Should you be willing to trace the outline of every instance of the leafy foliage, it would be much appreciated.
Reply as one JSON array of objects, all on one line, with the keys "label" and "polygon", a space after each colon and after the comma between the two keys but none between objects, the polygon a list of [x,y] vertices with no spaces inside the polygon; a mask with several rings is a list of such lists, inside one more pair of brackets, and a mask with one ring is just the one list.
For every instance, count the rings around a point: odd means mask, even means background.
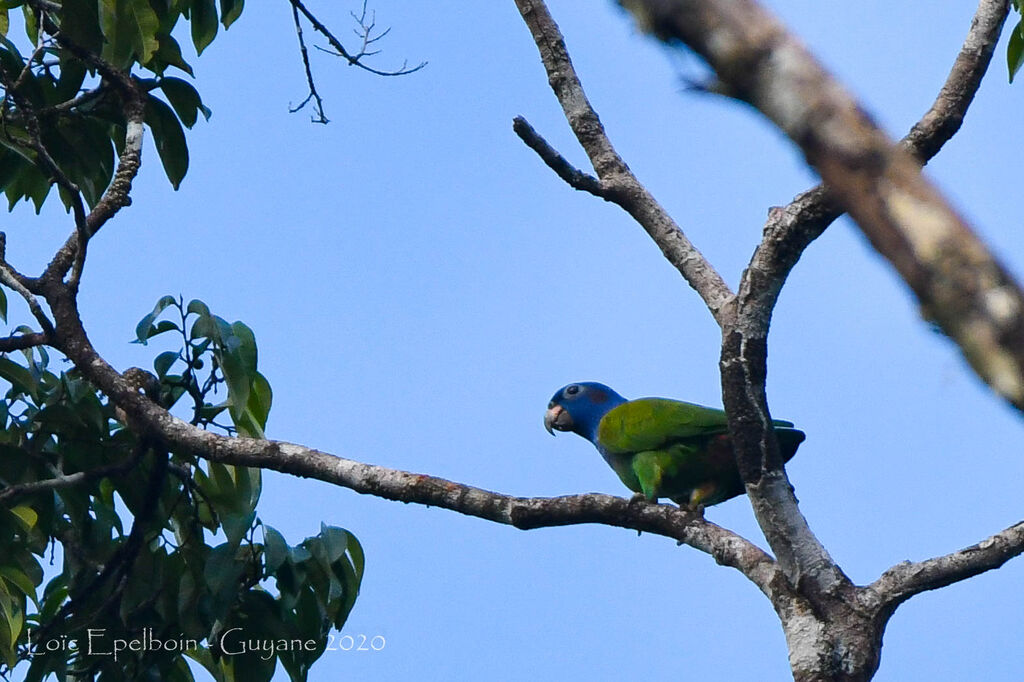
[{"label": "leafy foliage", "polygon": [[[0,379],[8,388],[0,403],[0,605],[0,672],[25,665],[27,681],[54,675],[59,679],[194,679],[185,657],[195,660],[217,680],[268,680],[279,659],[292,680],[304,680],[311,665],[324,651],[330,629],[342,627],[356,599],[363,571],[363,553],[356,538],[341,528],[322,526],[319,534],[293,546],[256,516],[261,487],[260,470],[214,463],[136,437],[115,408],[73,369],[58,372],[47,350],[36,348],[23,351],[17,360],[0,355]],[[257,369],[257,348],[253,332],[241,322],[230,323],[211,313],[203,302],[163,297],[136,327],[136,341],[147,344],[155,337],[180,339],[179,349],[158,353],[153,364],[156,376],[132,369],[148,397],[170,409],[185,409],[196,426],[262,438],[272,399],[269,383]],[[44,584],[44,558],[62,562],[61,571]],[[263,641],[270,650],[242,653],[241,641]],[[230,424],[214,421],[225,414]]]},{"label": "leafy foliage", "polygon": [[[174,31],[182,19],[190,24],[192,41],[199,54],[213,41],[221,24],[226,28],[239,18],[244,0],[220,0],[219,5],[212,0],[64,0],[60,3],[27,0],[0,3],[0,186],[12,207],[21,200],[31,200],[38,212],[60,172],[81,191],[88,206],[96,206],[114,173],[114,151],[122,146],[125,135],[124,95],[106,75],[112,69],[128,74],[138,71],[137,82],[148,93],[144,120],[153,135],[164,170],[173,187],[178,188],[188,169],[188,151],[182,126],[190,129],[201,113],[208,118],[210,113],[193,87],[184,80],[165,74],[171,68],[193,75],[192,68],[184,59]],[[25,39],[16,45],[11,29],[11,9],[21,5]],[[69,210],[73,199],[62,191],[62,201]],[[57,169],[50,170],[48,156]]]},{"label": "leafy foliage", "polygon": [[[1022,16],[1012,30],[1008,43],[1007,52],[1007,56],[1009,76],[1009,81],[1012,83],[1015,76],[1024,63],[1024,16]],[[1013,7],[1018,13],[1022,13],[1022,5],[1021,0],[1012,0]]]}]

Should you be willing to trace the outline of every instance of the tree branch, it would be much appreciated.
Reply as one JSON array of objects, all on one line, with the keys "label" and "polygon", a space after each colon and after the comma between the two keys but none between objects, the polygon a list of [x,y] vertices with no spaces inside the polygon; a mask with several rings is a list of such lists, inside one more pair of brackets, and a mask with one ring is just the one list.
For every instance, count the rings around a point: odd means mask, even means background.
[{"label": "tree branch", "polygon": [[[32,314],[39,323],[47,337],[52,337],[54,330],[53,324],[43,310],[37,298],[23,282],[23,278],[7,263],[2,253],[0,253],[0,282],[16,292],[25,300]],[[0,242],[6,241],[0,238]]]},{"label": "tree branch", "polygon": [[1024,411],[1024,294],[1010,275],[932,185],[923,178],[916,160],[891,142],[850,95],[833,80],[794,37],[752,0],[620,0],[637,18],[639,25],[666,41],[681,40],[708,61],[732,95],[757,107],[797,144],[879,252],[887,257],[918,297],[924,316],[935,321],[957,344],[980,377],[1019,410]]},{"label": "tree branch", "polygon": [[[931,107],[901,141],[900,145],[923,163],[927,163],[959,129],[987,70],[1009,11],[1009,0],[981,0],[972,21],[969,31],[947,78]],[[773,308],[782,284],[804,251],[843,211],[833,193],[824,185],[819,185],[799,195],[785,207],[772,209],[764,229],[764,238],[758,246],[744,275],[738,293],[742,306],[751,305]]]},{"label": "tree branch", "polygon": [[60,279],[71,269],[69,284],[76,290],[82,274],[88,241],[122,208],[131,204],[130,191],[141,164],[145,91],[129,78],[131,84],[130,97],[124,103],[124,111],[126,119],[125,140],[114,175],[109,186],[85,219],[83,229],[77,229],[57,252],[40,279]]},{"label": "tree branch", "polygon": [[4,486],[0,491],[0,504],[5,504],[12,500],[44,491],[56,490],[75,486],[87,481],[123,473],[135,466],[145,451],[145,447],[137,447],[131,455],[120,462],[114,464],[62,475],[52,478],[27,483]]},{"label": "tree branch", "polygon": [[603,199],[608,199],[609,194],[605,189],[600,180],[589,174],[576,168],[556,150],[521,116],[513,118],[513,130],[527,146],[531,148],[542,160],[552,170],[567,184],[574,189],[587,192]]},{"label": "tree branch", "polygon": [[297,6],[293,4],[292,9],[293,19],[309,91],[308,95],[300,104],[293,108],[289,108],[289,113],[296,113],[312,100],[314,104],[315,111],[311,119],[314,123],[326,124],[329,122],[325,115],[322,99],[317,90],[312,72],[307,48],[305,42]]},{"label": "tree branch", "polygon": [[365,24],[366,4],[363,5],[363,17],[357,19],[363,32],[361,36],[363,42],[361,50],[353,55],[344,46],[322,22],[304,6],[301,0],[289,0],[292,7],[304,16],[316,31],[325,37],[338,56],[346,60],[350,65],[355,66],[379,76],[399,76],[413,73],[425,67],[428,62],[422,62],[415,67],[407,68],[405,61],[399,69],[392,71],[379,70],[368,66],[361,60],[365,57],[377,54],[377,51],[367,51],[367,47],[388,32],[374,37],[370,34],[374,27],[373,23]]},{"label": "tree branch", "polygon": [[[797,583],[812,575],[822,593],[850,583],[828,555],[801,514],[778,456],[765,392],[768,331],[772,312],[784,281],[806,247],[842,212],[829,190],[823,184],[798,196],[788,207],[771,209],[763,237],[742,277],[736,301],[735,327],[726,331],[722,357],[723,398],[730,420],[739,462],[757,518],[787,575]],[[901,144],[924,160],[933,156],[958,129],[988,66],[1009,6],[1005,1],[982,0],[963,46],[935,103]]]},{"label": "tree branch", "polygon": [[508,496],[438,478],[353,461],[299,445],[282,442],[222,436],[193,426],[174,416],[139,392],[135,384],[112,368],[95,351],[82,328],[75,301],[60,282],[48,281],[45,285],[58,322],[54,346],[63,352],[82,373],[124,412],[133,431],[156,439],[175,452],[187,453],[213,461],[262,468],[315,479],[387,499],[439,507],[524,529],[587,523],[602,523],[666,536],[710,554],[716,561],[739,570],[774,600],[787,589],[773,559],[750,542],[692,512],[673,506],[634,502],[611,496],[594,494],[545,499]]},{"label": "tree branch", "polygon": [[[725,307],[733,295],[727,284],[645,187],[636,178],[614,148],[606,134],[597,114],[589,102],[569,57],[562,35],[543,2],[539,0],[516,0],[516,4],[536,43],[552,89],[574,134],[587,155],[599,179],[601,188],[599,196],[620,206],[640,224],[655,242],[669,261],[702,298],[715,318],[720,321]],[[547,145],[537,146],[524,139],[564,180],[567,162],[562,166],[554,159],[562,157]],[[585,186],[576,188],[593,191]]]},{"label": "tree branch", "polygon": [[922,592],[941,588],[1000,567],[1009,560],[1024,553],[1024,520],[1007,528],[976,544],[946,555],[919,562],[903,562],[892,567],[865,589],[864,599],[881,609],[892,609],[913,596]]}]

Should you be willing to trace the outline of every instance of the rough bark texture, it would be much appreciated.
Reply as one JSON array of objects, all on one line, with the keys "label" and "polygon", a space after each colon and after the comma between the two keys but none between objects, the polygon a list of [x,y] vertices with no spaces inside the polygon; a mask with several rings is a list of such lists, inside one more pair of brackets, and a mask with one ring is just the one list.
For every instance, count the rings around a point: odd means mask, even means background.
[{"label": "rough bark texture", "polygon": [[[922,176],[917,159],[889,140],[867,114],[782,25],[752,0],[622,0],[622,5],[634,13],[640,26],[667,41],[681,41],[709,62],[721,81],[720,90],[759,109],[796,143],[876,249],[890,261],[918,298],[923,316],[935,322],[959,346],[968,362],[984,381],[1019,410],[1024,411],[1024,291],[938,191]],[[945,109],[942,102],[977,87],[966,75],[941,92],[936,108]],[[945,127],[955,130],[961,121],[951,117],[936,121],[929,111],[914,137]],[[997,13],[1007,3],[986,3],[986,11]],[[981,50],[979,42],[965,45],[968,52]]]},{"label": "rough bark texture", "polygon": [[[767,340],[772,311],[784,281],[808,245],[848,208],[921,298],[924,308],[960,345],[983,379],[1020,408],[1024,405],[1024,336],[1018,335],[1024,318],[1019,289],[939,194],[921,177],[918,164],[932,157],[958,129],[988,65],[1008,8],[1008,2],[983,0],[948,79],[931,108],[898,146],[890,143],[859,107],[778,23],[747,0],[695,2],[660,0],[621,3],[637,15],[641,26],[664,38],[683,41],[708,60],[720,77],[715,89],[759,107],[795,141],[827,182],[798,196],[788,207],[771,209],[763,234],[735,296],[727,291],[709,297],[707,282],[680,267],[688,282],[703,296],[722,329],[722,391],[738,461],[752,507],[791,591],[773,600],[787,638],[794,677],[799,680],[870,680],[879,665],[883,629],[897,604],[914,593],[987,570],[1024,551],[1016,526],[989,540],[985,550],[971,549],[909,569],[894,568],[869,589],[854,586],[815,536],[800,511],[781,462],[766,398]],[[541,1],[516,0],[538,46],[548,77],[573,129],[599,174],[597,180],[575,169],[520,119],[516,132],[572,187],[609,199],[600,163],[590,149],[613,149],[602,127],[582,126],[581,121],[598,121],[592,110],[583,119],[568,113],[582,104],[591,109],[565,52],[560,33]],[[646,198],[638,195],[627,209],[639,221]],[[684,258],[709,270],[695,246]],[[661,245],[659,233],[647,231]]]},{"label": "rough bark texture", "polygon": [[[897,150],[781,26],[748,0],[624,2],[660,35],[679,37],[707,58],[719,73],[724,90],[761,108],[798,143],[829,184],[803,193],[785,207],[774,209],[735,294],[616,153],[573,68],[557,26],[541,0],[515,0],[534,39],[553,90],[596,175],[575,169],[521,118],[514,123],[515,132],[569,185],[613,202],[631,214],[704,301],[722,329],[721,386],[739,463],[754,513],[775,556],[688,510],[596,494],[545,499],[513,497],[430,476],[370,465],[291,443],[215,435],[174,417],[140,391],[136,375],[116,372],[91,345],[78,313],[77,291],[90,237],[130,201],[131,184],[141,164],[143,92],[136,81],[95,56],[82,56],[122,93],[129,128],[113,182],[90,215],[77,216],[73,232],[40,277],[26,277],[6,261],[0,234],[0,279],[26,300],[41,329],[0,340],[0,351],[46,344],[59,350],[114,403],[129,426],[148,441],[214,461],[264,468],[317,479],[372,496],[439,507],[524,529],[581,523],[602,523],[662,535],[695,548],[747,576],[771,601],[785,632],[793,675],[796,680],[868,680],[878,668],[885,624],[900,603],[923,591],[935,589],[998,567],[1024,552],[1024,521],[958,552],[916,563],[899,563],[866,587],[854,586],[818,541],[800,510],[780,459],[765,393],[770,317],[783,282],[805,249],[847,207],[920,295],[923,305],[959,344],[982,376],[1020,408],[1024,311],[1019,290],[966,227],[923,179],[911,154],[925,161],[956,131],[986,69],[1009,6],[1004,0],[983,0],[949,78],[930,110]],[[0,502],[26,493],[12,487],[0,494]],[[81,480],[105,474],[96,470],[81,473]],[[79,480],[65,478],[52,485],[75,485]]]}]

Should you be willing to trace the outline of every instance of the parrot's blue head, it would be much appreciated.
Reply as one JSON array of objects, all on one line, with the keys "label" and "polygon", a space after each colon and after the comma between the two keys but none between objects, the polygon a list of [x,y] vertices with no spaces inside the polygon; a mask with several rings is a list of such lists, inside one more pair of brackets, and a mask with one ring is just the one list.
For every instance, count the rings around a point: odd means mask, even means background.
[{"label": "parrot's blue head", "polygon": [[567,385],[556,392],[549,403],[544,419],[545,428],[554,436],[554,430],[574,432],[596,444],[598,424],[609,410],[628,401],[608,386],[595,382],[580,382]]}]

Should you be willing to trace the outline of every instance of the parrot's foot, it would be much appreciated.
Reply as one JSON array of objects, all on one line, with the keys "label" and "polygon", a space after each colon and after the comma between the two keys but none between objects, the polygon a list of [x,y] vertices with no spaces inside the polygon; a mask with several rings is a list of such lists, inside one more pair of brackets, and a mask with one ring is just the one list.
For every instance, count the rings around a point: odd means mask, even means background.
[{"label": "parrot's foot", "polygon": [[703,503],[695,503],[697,504],[690,503],[683,507],[703,519],[705,507]]},{"label": "parrot's foot", "polygon": [[647,502],[648,500],[644,493],[640,492],[634,494],[630,499],[629,504],[632,505],[638,504],[642,502]]},{"label": "parrot's foot", "polygon": [[692,490],[688,502],[687,507],[692,511],[702,517],[705,506],[704,502],[714,496],[717,490],[715,483],[707,483]]}]

